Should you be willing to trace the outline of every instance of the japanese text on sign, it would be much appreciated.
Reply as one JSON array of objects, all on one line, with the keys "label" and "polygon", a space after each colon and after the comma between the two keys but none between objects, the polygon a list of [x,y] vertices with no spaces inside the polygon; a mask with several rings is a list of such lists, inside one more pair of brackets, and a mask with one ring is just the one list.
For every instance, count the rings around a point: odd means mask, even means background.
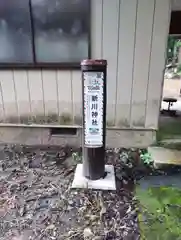
[{"label": "japanese text on sign", "polygon": [[84,131],[85,137],[85,144],[88,146],[102,146],[103,142],[103,73],[101,72],[84,72],[84,117],[85,121],[84,125],[85,127]]}]

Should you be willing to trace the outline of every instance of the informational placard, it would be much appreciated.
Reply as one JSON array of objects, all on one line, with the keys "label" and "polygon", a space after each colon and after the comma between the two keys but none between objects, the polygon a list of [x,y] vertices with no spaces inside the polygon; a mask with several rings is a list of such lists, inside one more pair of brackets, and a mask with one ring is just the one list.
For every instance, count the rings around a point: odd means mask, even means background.
[{"label": "informational placard", "polygon": [[104,76],[103,72],[85,72],[83,73],[84,83],[84,125],[85,145],[88,147],[99,146],[99,147],[103,145],[103,82]]}]

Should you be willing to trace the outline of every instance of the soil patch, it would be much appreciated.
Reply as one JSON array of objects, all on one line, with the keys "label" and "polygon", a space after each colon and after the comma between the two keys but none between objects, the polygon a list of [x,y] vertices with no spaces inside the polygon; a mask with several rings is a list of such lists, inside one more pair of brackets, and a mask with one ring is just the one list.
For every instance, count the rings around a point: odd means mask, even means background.
[{"label": "soil patch", "polygon": [[84,239],[99,240],[124,239],[139,239],[139,231],[136,208],[136,203],[133,198],[135,178],[140,177],[141,169],[136,168],[139,158],[139,151],[134,149],[130,150],[122,149],[106,149],[106,164],[112,164],[115,166],[117,191],[109,191],[73,190],[70,188],[73,178],[76,164],[81,161],[81,149],[75,149],[69,146],[61,147],[30,147],[15,145],[1,147],[0,156],[0,240],[44,240],[61,240],[70,239],[79,240]]}]

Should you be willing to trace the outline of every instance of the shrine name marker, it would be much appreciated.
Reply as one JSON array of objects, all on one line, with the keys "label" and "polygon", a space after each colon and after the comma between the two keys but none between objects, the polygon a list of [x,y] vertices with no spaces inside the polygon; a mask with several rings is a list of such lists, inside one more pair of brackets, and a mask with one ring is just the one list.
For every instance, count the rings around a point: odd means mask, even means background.
[{"label": "shrine name marker", "polygon": [[105,160],[104,162],[105,154],[105,144],[106,122],[106,88],[107,66],[107,60],[85,60],[81,62],[83,93],[82,92],[83,100],[83,175],[87,178],[91,180],[96,180],[105,177]]}]

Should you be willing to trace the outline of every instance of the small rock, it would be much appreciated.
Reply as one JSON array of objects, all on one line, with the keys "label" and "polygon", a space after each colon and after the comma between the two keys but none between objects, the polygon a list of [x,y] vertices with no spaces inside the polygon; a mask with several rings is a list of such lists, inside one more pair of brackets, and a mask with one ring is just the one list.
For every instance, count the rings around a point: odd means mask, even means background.
[{"label": "small rock", "polygon": [[104,240],[104,237],[97,236],[92,239],[93,240]]},{"label": "small rock", "polygon": [[122,180],[122,181],[124,185],[127,185],[128,183],[129,182],[125,179]]},{"label": "small rock", "polygon": [[68,202],[70,206],[71,204],[71,206],[75,204],[74,203],[73,200],[69,200]]},{"label": "small rock", "polygon": [[2,171],[5,171],[7,166],[5,165],[7,164],[2,163],[2,167],[1,165],[2,169]]},{"label": "small rock", "polygon": [[46,229],[47,230],[55,230],[56,228],[54,224],[50,224],[52,225],[48,225]]},{"label": "small rock", "polygon": [[57,165],[62,164],[63,161],[65,161],[67,155],[65,151],[63,150],[61,150],[61,151],[57,153],[56,159],[56,163]]},{"label": "small rock", "polygon": [[15,183],[10,183],[9,187],[9,191],[10,193],[14,193],[14,192],[19,190],[19,184]]},{"label": "small rock", "polygon": [[37,214],[36,221],[37,224],[42,224],[46,221],[47,223],[51,218],[51,214],[48,210],[43,212],[42,211]]},{"label": "small rock", "polygon": [[93,240],[104,240],[104,238],[99,236],[97,236],[92,239]]},{"label": "small rock", "polygon": [[41,156],[36,156],[36,155],[31,159],[29,161],[29,168],[40,168],[42,164],[42,160]]},{"label": "small rock", "polygon": [[106,234],[106,238],[107,240],[110,239],[110,240],[113,239],[111,240],[116,239],[117,235],[116,237],[116,232],[115,231],[111,231]]},{"label": "small rock", "polygon": [[19,213],[21,217],[25,214],[25,206],[24,205],[20,207]]},{"label": "small rock", "polygon": [[103,205],[100,212],[100,218],[101,220],[103,216],[107,211],[106,207]]},{"label": "small rock", "polygon": [[42,198],[44,199],[39,199],[39,201],[37,203],[36,209],[48,208],[50,206],[51,202],[50,200],[45,198],[46,199]]},{"label": "small rock", "polygon": [[97,236],[92,239],[94,240],[104,240],[104,238],[100,236]]},{"label": "small rock", "polygon": [[12,240],[23,240],[23,236],[13,236]]},{"label": "small rock", "polygon": [[74,207],[68,206],[67,209],[67,211],[71,211],[73,208]]},{"label": "small rock", "polygon": [[98,216],[96,215],[91,215],[90,218],[90,219],[93,223],[96,219],[97,221]]},{"label": "small rock", "polygon": [[70,168],[75,165],[76,165],[74,159],[71,157],[67,158],[64,162],[64,165],[68,168]]},{"label": "small rock", "polygon": [[87,239],[93,236],[94,235],[91,230],[90,228],[85,228],[83,233],[84,239]]}]

